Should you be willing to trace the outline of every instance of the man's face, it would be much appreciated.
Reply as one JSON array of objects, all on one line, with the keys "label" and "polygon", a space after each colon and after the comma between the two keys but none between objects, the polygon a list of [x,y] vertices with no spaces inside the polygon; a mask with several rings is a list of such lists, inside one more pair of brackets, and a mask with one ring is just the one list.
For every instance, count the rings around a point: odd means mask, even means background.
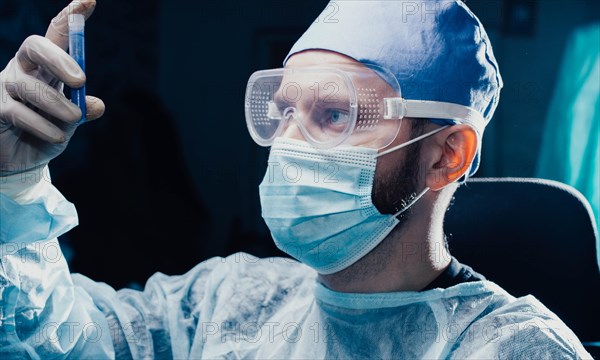
[{"label": "man's face", "polygon": [[[420,188],[419,174],[420,142],[413,144],[378,158],[372,194],[373,203],[382,214],[393,214],[404,208],[412,196],[415,196]],[[293,55],[288,61],[285,67],[320,66],[357,66],[362,64],[348,57],[334,52],[319,50],[310,50]],[[423,128],[421,119],[404,119],[397,135],[393,142],[379,151],[382,151],[406,142],[419,135]],[[290,126],[281,136],[302,140],[305,140],[296,127]],[[381,89],[388,89],[392,91],[390,87],[383,79],[375,77],[369,86]],[[363,144],[377,143],[379,134],[368,140],[361,140]],[[404,216],[410,215],[406,212]]]}]

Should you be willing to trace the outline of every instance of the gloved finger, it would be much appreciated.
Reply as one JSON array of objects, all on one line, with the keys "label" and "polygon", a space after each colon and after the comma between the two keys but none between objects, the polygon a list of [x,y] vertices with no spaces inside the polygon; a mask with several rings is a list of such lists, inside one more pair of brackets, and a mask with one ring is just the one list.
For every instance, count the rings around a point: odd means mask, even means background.
[{"label": "gloved finger", "polygon": [[50,115],[62,121],[71,123],[75,122],[81,118],[81,110],[61,93],[42,81],[26,74],[20,74],[18,77],[18,82],[10,83],[5,84],[7,92],[14,98],[19,99],[26,103],[30,104]]},{"label": "gloved finger", "polygon": [[58,79],[73,88],[79,88],[86,82],[86,76],[75,60],[59,47],[46,38],[36,35],[29,37],[24,41],[16,55],[17,60],[19,64],[24,71],[30,71],[40,66],[44,67]]},{"label": "gloved finger", "polygon": [[86,19],[90,17],[94,10],[96,5],[96,0],[74,0],[58,14],[51,22],[46,33],[46,37],[59,47],[65,50],[68,48],[68,15],[71,13],[80,14],[84,14]]},{"label": "gloved finger", "polygon": [[102,117],[105,111],[105,105],[103,101],[99,98],[92,96],[86,96],[86,105],[87,111],[86,118],[86,122],[92,121]]},{"label": "gloved finger", "polygon": [[0,109],[0,119],[9,123],[43,140],[53,143],[61,143],[65,141],[66,137],[63,131],[56,126],[28,107],[24,104],[17,101],[8,96]]}]

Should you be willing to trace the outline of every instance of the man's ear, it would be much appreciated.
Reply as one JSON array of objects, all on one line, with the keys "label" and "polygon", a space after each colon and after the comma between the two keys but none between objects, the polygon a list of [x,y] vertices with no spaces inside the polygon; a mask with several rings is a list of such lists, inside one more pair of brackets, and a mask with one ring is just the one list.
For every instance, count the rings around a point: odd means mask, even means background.
[{"label": "man's ear", "polygon": [[469,169],[472,163],[477,150],[477,135],[473,128],[467,125],[460,124],[451,126],[432,137],[435,142],[436,147],[436,151],[431,153],[435,155],[431,160],[426,179],[426,186],[433,190],[439,190],[461,178]]}]

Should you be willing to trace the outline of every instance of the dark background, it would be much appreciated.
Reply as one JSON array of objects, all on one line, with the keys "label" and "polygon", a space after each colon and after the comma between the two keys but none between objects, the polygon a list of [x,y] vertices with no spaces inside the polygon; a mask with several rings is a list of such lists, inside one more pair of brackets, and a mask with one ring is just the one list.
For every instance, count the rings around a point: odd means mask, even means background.
[{"label": "dark background", "polygon": [[[252,142],[247,133],[243,110],[243,98],[247,79],[253,71],[280,66],[290,47],[327,4],[325,0],[279,1],[206,1],[148,0],[142,1],[98,0],[98,6],[86,29],[88,93],[99,96],[106,102],[107,112],[102,120],[82,126],[64,154],[52,163],[53,182],[78,209],[80,225],[61,238],[72,269],[116,287],[139,286],[155,271],[178,275],[208,257],[244,251],[260,256],[277,254],[261,217],[257,188],[265,171],[267,152]],[[600,19],[600,2],[592,0],[533,1],[487,0],[466,2],[483,23],[491,39],[505,85],[496,115],[485,133],[482,163],[477,176],[534,176],[544,122],[568,35],[578,27]],[[0,64],[6,64],[29,34],[44,34],[48,22],[69,2],[61,0],[0,0]]]}]

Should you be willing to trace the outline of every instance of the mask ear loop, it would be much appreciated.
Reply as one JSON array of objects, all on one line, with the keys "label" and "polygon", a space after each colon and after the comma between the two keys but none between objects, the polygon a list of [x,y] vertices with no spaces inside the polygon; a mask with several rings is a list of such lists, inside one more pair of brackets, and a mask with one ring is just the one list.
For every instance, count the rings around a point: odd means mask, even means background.
[{"label": "mask ear loop", "polygon": [[424,134],[409,141],[391,148],[381,152],[376,155],[375,154],[375,158],[388,154],[395,151],[412,144],[423,139],[433,135],[441,131],[450,126],[451,125],[447,125],[440,128],[434,130],[430,132]]},{"label": "mask ear loop", "polygon": [[430,190],[430,188],[429,187],[425,187],[423,191],[420,193],[412,200],[401,210],[394,214],[394,218],[398,216],[407,210]]},{"label": "mask ear loop", "polygon": [[[429,132],[415,138],[409,141],[389,149],[377,154],[375,158],[385,155],[402,148],[412,144],[437,133],[441,131],[450,126],[451,125],[447,125]],[[394,218],[398,216],[407,210],[430,190],[430,187],[425,187],[423,191],[422,191],[414,198],[401,210],[394,214]]]}]

